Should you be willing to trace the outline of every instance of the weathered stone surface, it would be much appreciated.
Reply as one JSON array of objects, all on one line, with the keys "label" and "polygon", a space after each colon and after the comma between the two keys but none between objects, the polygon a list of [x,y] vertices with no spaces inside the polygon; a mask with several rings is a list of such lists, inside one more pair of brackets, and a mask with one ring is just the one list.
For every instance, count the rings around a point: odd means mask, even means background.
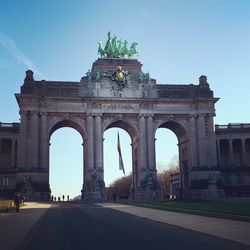
[{"label": "weathered stone surface", "polygon": [[[5,125],[0,123],[0,131],[0,176],[5,176],[8,170],[9,186],[4,188],[5,194],[13,192],[26,190],[29,197],[46,199],[50,193],[49,184],[49,140],[54,131],[62,127],[71,127],[77,130],[82,136],[84,143],[84,176],[82,194],[88,198],[103,198],[105,194],[105,185],[103,179],[103,134],[108,128],[119,127],[127,131],[131,137],[133,157],[133,191],[136,198],[149,197],[158,192],[156,173],[155,150],[155,129],[162,127],[170,129],[176,134],[179,144],[181,177],[180,185],[185,196],[219,195],[214,186],[208,186],[208,181],[211,176],[218,176],[218,170],[214,168],[217,164],[216,141],[213,120],[215,113],[214,105],[218,99],[214,97],[205,77],[201,76],[199,85],[157,85],[154,79],[148,78],[148,81],[140,77],[142,64],[135,59],[108,59],[102,58],[94,62],[92,69],[78,82],[35,81],[32,73],[28,72],[20,93],[16,95],[20,110],[21,119],[20,124]],[[109,74],[109,70],[115,73],[118,66],[123,70],[128,72],[129,79],[121,78],[123,82]],[[205,189],[195,190],[194,187],[207,185]],[[30,183],[24,185],[24,180],[28,175]],[[3,138],[11,139],[8,143]],[[5,149],[8,153],[4,156]]]}]

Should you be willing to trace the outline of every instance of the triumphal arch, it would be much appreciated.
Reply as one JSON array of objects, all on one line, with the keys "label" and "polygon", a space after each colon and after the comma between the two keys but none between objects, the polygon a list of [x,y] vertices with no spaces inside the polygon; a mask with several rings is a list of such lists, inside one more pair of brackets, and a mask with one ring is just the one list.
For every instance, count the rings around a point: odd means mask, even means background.
[{"label": "triumphal arch", "polygon": [[215,134],[213,121],[215,114],[215,104],[218,99],[214,97],[213,92],[210,88],[205,75],[200,76],[198,84],[180,85],[173,85],[157,84],[156,80],[151,78],[150,74],[142,72],[142,65],[137,59],[133,59],[133,55],[137,53],[136,48],[137,43],[132,43],[129,49],[127,42],[118,41],[109,33],[105,47],[100,41],[98,50],[101,56],[93,64],[91,69],[77,82],[35,81],[31,70],[26,71],[26,77],[20,91],[16,96],[20,109],[21,122],[17,126],[18,134],[12,144],[15,155],[13,162],[13,182],[15,182],[15,190],[25,190],[27,196],[35,198],[46,198],[50,192],[49,183],[49,156],[50,138],[54,131],[62,127],[71,127],[77,130],[81,135],[83,140],[84,168],[82,192],[85,198],[101,198],[105,196],[105,190],[103,160],[103,135],[106,130],[113,127],[119,127],[128,132],[132,141],[132,174],[133,178],[132,191],[134,197],[138,198],[149,197],[158,190],[156,174],[155,143],[155,133],[158,128],[167,128],[174,132],[178,139],[180,166],[180,193],[185,197],[218,196],[219,192],[215,185],[207,186],[202,189],[194,189],[191,181],[216,180],[220,172],[216,170],[217,163]]}]

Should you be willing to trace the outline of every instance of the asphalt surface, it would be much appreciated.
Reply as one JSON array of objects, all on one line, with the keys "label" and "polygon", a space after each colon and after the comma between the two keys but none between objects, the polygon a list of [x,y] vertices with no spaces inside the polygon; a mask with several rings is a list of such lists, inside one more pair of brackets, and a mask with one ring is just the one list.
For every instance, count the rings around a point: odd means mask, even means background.
[{"label": "asphalt surface", "polygon": [[129,250],[137,249],[150,250],[159,248],[170,250],[190,249],[209,250],[237,250],[250,249],[250,246],[245,245],[185,229],[175,226],[151,220],[108,208],[90,204],[61,204],[53,206],[46,211],[34,228],[22,242],[17,249],[22,250],[69,250],[74,249],[79,250],[83,249],[92,250],[98,249],[117,250]]}]

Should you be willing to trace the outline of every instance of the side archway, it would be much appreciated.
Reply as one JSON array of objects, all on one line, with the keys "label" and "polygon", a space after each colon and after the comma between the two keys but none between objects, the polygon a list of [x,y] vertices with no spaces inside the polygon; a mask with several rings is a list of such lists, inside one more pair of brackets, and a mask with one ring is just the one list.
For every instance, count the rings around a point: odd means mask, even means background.
[{"label": "side archway", "polygon": [[[81,161],[82,169],[80,176],[82,176],[81,180],[81,184],[83,188],[84,182],[85,171],[86,151],[84,147],[84,143],[86,140],[86,133],[84,125],[84,122],[73,119],[67,118],[60,118],[54,117],[54,119],[52,119],[48,125],[48,131],[47,129],[48,139],[48,147],[47,151],[48,159],[47,157],[48,173],[48,183],[51,179],[51,165],[50,167],[51,161],[51,155],[50,157],[51,151],[50,147],[51,143],[51,137],[52,137],[54,133],[63,128],[70,128],[76,131],[77,131],[78,136],[79,134],[81,138],[79,143],[83,146],[80,151],[82,155],[81,157]],[[79,193],[78,191],[76,195],[80,194],[82,188],[79,188]],[[73,148],[76,145],[72,145]],[[79,152],[79,149],[76,150]]]},{"label": "side archway", "polygon": [[177,139],[178,152],[179,158],[179,166],[180,172],[179,176],[180,180],[180,186],[178,191],[178,195],[182,197],[186,197],[188,193],[189,185],[189,172],[191,167],[190,164],[192,162],[190,158],[190,147],[188,127],[186,121],[180,121],[169,120],[165,121],[162,121],[158,123],[155,129],[155,133],[158,128],[163,128],[168,129],[174,133]]}]

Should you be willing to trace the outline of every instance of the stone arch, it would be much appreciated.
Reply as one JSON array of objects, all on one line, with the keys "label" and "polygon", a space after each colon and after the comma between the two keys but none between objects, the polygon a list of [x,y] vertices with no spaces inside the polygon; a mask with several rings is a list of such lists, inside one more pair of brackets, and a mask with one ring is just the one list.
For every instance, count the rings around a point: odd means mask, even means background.
[{"label": "stone arch", "polygon": [[82,137],[83,141],[86,137],[87,139],[87,134],[86,130],[81,121],[71,118],[57,118],[56,116],[56,118],[52,120],[48,126],[47,134],[49,138],[50,138],[53,133],[58,129],[62,128],[63,127],[69,127],[74,129],[78,131]]},{"label": "stone arch", "polygon": [[138,128],[133,124],[131,123],[133,122],[126,119],[119,119],[115,118],[113,119],[105,122],[105,123],[103,127],[103,134],[108,128],[118,127],[123,129],[130,135],[132,143],[134,143],[138,138],[138,133],[139,135]]},{"label": "stone arch", "polygon": [[136,187],[137,187],[139,182],[138,178],[138,171],[139,171],[138,167],[139,161],[138,163],[139,141],[139,133],[138,129],[133,122],[137,120],[135,120],[119,119],[115,118],[106,122],[103,127],[103,134],[107,129],[116,127],[124,129],[129,135],[131,139],[132,153],[132,189],[131,193],[132,197],[135,197],[135,193]]},{"label": "stone arch", "polygon": [[165,120],[167,121],[163,121],[159,122],[155,128],[154,134],[155,134],[157,129],[160,128],[166,128],[172,131],[176,136],[178,141],[179,155],[180,178],[180,190],[181,194],[179,195],[186,197],[188,193],[189,185],[189,173],[191,168],[190,163],[193,161],[189,158],[191,157],[190,151],[189,138],[189,131],[186,120],[179,120],[181,121],[175,120]]},{"label": "stone arch", "polygon": [[[52,135],[55,131],[61,128],[67,127],[68,128],[72,128],[77,131],[80,135],[82,139],[82,144],[84,148],[83,153],[83,160],[82,164],[83,170],[83,184],[82,182],[83,186],[85,181],[85,176],[86,160],[87,154],[85,148],[85,143],[87,140],[87,134],[86,130],[84,126],[84,121],[82,121],[82,120],[70,117],[53,117],[53,119],[52,120],[48,122],[47,130],[47,134],[48,142],[49,142]],[[49,172],[50,172],[49,168],[50,163],[49,165],[50,152],[49,147],[47,152],[48,160],[47,158],[48,166],[48,184],[49,182]]]},{"label": "stone arch", "polygon": [[154,130],[154,134],[155,134],[157,129],[160,128],[165,128],[169,129],[177,136],[178,140],[184,137],[188,136],[188,130],[187,123],[185,121],[167,120],[163,120],[159,122],[158,122],[155,127]]}]

